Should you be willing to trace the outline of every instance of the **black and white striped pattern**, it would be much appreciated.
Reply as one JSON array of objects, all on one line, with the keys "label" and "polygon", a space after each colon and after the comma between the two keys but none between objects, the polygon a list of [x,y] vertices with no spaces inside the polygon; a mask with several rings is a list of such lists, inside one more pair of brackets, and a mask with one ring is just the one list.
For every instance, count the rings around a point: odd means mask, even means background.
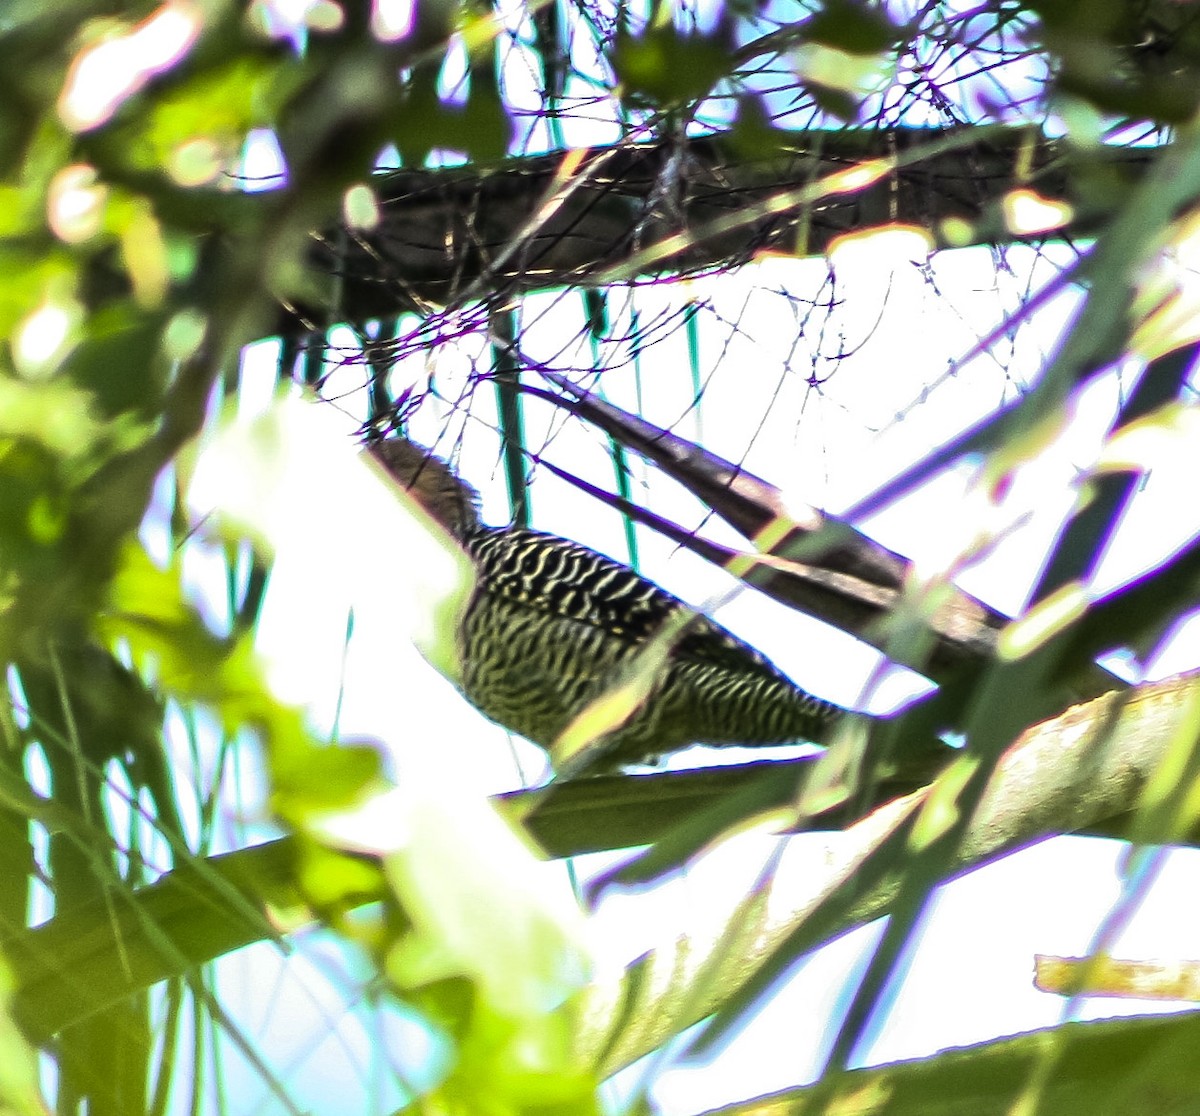
[{"label": "black and white striped pattern", "polygon": [[[550,750],[565,729],[586,706],[627,676],[633,658],[686,605],[628,567],[554,535],[517,528],[488,528],[479,523],[479,495],[442,461],[412,441],[397,437],[375,443],[371,452],[462,543],[476,565],[476,585],[459,630],[464,695],[488,717]],[[822,742],[840,709],[799,689],[759,653],[707,618],[697,617],[671,648],[661,675],[651,681],[649,696],[633,715],[603,738],[604,766],[643,761],[696,743],[762,745],[799,741]]]},{"label": "black and white striped pattern", "polygon": [[[617,680],[623,668],[684,604],[625,566],[567,540],[531,530],[478,527],[465,533],[463,543],[477,565],[477,586],[461,626],[465,695],[488,716],[548,749],[576,715]],[[668,655],[667,664],[644,707],[605,740],[605,764],[643,761],[694,743],[765,745],[799,740],[822,741],[839,708],[797,688],[761,654],[703,616],[694,621]]]}]

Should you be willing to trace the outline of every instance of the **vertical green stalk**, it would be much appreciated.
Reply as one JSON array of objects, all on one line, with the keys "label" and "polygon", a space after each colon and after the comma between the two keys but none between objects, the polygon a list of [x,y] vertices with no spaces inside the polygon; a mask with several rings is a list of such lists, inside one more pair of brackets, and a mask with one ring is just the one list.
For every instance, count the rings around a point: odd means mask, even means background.
[{"label": "vertical green stalk", "polygon": [[[604,359],[602,345],[610,330],[610,318],[608,308],[608,294],[606,290],[589,288],[582,291],[592,358],[592,367],[598,374],[602,367]],[[619,495],[626,500],[631,500],[630,474],[627,454],[623,445],[609,437],[610,455],[613,465],[615,486]],[[629,565],[638,570],[640,562],[636,525],[628,515],[623,515],[623,530]],[[602,381],[598,381],[597,391],[601,398],[605,398]]]},{"label": "vertical green stalk", "polygon": [[515,347],[518,326],[515,309],[492,309],[490,313],[494,379],[505,472],[514,524],[527,528],[530,521],[529,496],[526,481],[523,418],[520,396],[520,367]]}]

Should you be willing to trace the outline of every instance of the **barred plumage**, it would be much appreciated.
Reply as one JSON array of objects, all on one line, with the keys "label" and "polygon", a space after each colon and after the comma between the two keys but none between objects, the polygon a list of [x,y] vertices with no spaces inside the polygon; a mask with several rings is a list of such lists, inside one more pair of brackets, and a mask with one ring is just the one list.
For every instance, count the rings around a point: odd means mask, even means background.
[{"label": "barred plumage", "polygon": [[[464,674],[463,694],[490,718],[552,752],[552,745],[584,706],[604,693],[651,637],[685,604],[627,567],[557,536],[527,529],[486,527],[479,521],[478,494],[418,445],[397,437],[375,445],[374,451],[397,479],[457,537],[476,565],[476,586],[458,633]],[[646,704],[604,740],[603,765],[638,762],[696,743],[766,745],[800,740],[821,741],[840,708],[797,688],[769,660],[710,619],[698,617],[674,646]]]}]

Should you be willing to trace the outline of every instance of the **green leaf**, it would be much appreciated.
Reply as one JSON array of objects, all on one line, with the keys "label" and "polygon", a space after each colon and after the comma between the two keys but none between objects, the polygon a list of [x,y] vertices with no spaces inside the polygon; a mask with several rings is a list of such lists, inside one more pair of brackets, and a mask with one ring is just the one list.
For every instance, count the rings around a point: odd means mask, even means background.
[{"label": "green leaf", "polygon": [[21,322],[51,295],[66,298],[73,295],[77,282],[76,263],[64,246],[48,243],[30,247],[10,243],[0,243],[0,273],[5,279],[0,285],[0,335],[9,337]]},{"label": "green leaf", "polygon": [[[379,805],[399,824],[382,861],[400,918],[362,935],[398,995],[450,1030],[456,1045],[451,1069],[436,1095],[457,1104],[482,1095],[494,1099],[494,1112],[595,1112],[595,1077],[581,1065],[570,1040],[574,1032],[570,999],[587,978],[588,955],[579,942],[579,909],[481,795],[461,786],[446,750],[397,740],[402,781]],[[199,461],[190,492],[192,502],[215,513],[210,522],[232,540],[237,529],[253,529],[259,544],[275,554],[277,576],[289,555],[321,553],[325,577],[352,589],[347,601],[357,617],[386,599],[397,638],[404,638],[406,616],[394,579],[395,554],[406,555],[411,580],[430,579],[419,608],[439,629],[435,655],[454,628],[470,568],[456,546],[403,513],[400,493],[379,469],[359,456],[324,409],[287,397],[249,423],[232,421]],[[318,748],[309,742],[297,717],[287,719],[255,697],[244,666],[242,720],[259,726],[269,751],[275,811],[317,843],[336,844],[338,819],[321,817],[336,796],[381,786],[375,750],[365,747]],[[316,854],[309,863],[323,899],[340,910],[339,881]],[[290,686],[305,686],[300,667],[287,673]],[[233,669],[226,660],[213,675],[219,680]]]},{"label": "green leaf", "polygon": [[1069,1024],[917,1060],[843,1073],[811,1086],[722,1110],[729,1115],[756,1113],[869,1111],[874,1116],[957,1116],[961,1114],[1044,1113],[1059,1116],[1125,1116],[1132,1113],[1186,1113],[1192,1111],[1200,1091],[1200,1064],[1193,1054],[1200,1037],[1200,1015],[1189,1013],[1177,1016]]},{"label": "green leaf", "polygon": [[[278,937],[275,925],[284,914],[304,909],[296,885],[296,843],[289,840],[279,840],[215,857],[191,861],[149,885],[124,894],[115,905],[109,896],[98,896],[10,938],[5,946],[15,979],[13,1011],[25,1031],[40,1041],[162,980],[177,976],[249,943]],[[359,901],[379,899],[384,894],[380,874],[375,872],[375,888],[365,887]]]},{"label": "green leaf", "polygon": [[443,103],[438,94],[435,71],[423,70],[414,75],[392,130],[394,139],[406,162],[420,166],[434,147],[460,151],[480,162],[495,161],[505,157],[512,139],[512,120],[497,96],[489,91],[478,92],[474,84],[465,106]]},{"label": "green leaf", "polygon": [[860,3],[854,0],[827,0],[821,10],[801,26],[806,41],[826,45],[847,54],[862,55],[874,55],[891,49],[904,38],[905,30],[890,20],[882,5]]},{"label": "green leaf", "polygon": [[694,101],[707,95],[718,81],[728,75],[732,62],[731,49],[723,34],[708,36],[680,34],[672,25],[650,28],[637,37],[624,32],[618,35],[612,57],[612,64],[616,75],[626,92],[656,105],[667,106]]},{"label": "green leaf", "polygon": [[105,149],[118,154],[125,166],[142,171],[164,171],[182,185],[200,185],[215,178],[237,156],[248,132],[255,127],[269,126],[301,78],[304,65],[283,54],[257,54],[245,50],[232,58],[218,60],[210,57],[150,103],[146,112],[112,126]]},{"label": "green leaf", "polygon": [[42,1097],[40,1086],[40,1076],[37,1056],[15,1024],[9,1012],[13,989],[13,979],[7,963],[0,959],[0,1111],[7,1116],[48,1116],[49,1110]]}]

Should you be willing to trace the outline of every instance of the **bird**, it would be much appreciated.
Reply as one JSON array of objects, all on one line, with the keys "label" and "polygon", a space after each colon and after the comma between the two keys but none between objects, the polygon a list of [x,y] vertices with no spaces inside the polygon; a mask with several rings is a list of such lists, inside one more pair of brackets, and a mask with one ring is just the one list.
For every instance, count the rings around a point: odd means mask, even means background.
[{"label": "bird", "polygon": [[799,742],[822,743],[844,709],[797,686],[764,655],[630,567],[558,535],[516,526],[487,526],[481,520],[480,494],[438,457],[405,436],[392,436],[372,442],[371,451],[393,478],[461,545],[474,566],[475,583],[455,634],[462,667],[460,687],[465,698],[491,720],[542,747],[557,770],[556,745],[586,707],[609,693],[664,626],[687,619],[678,638],[671,642],[644,702],[587,748],[586,774],[649,763],[694,744],[755,746]]}]

